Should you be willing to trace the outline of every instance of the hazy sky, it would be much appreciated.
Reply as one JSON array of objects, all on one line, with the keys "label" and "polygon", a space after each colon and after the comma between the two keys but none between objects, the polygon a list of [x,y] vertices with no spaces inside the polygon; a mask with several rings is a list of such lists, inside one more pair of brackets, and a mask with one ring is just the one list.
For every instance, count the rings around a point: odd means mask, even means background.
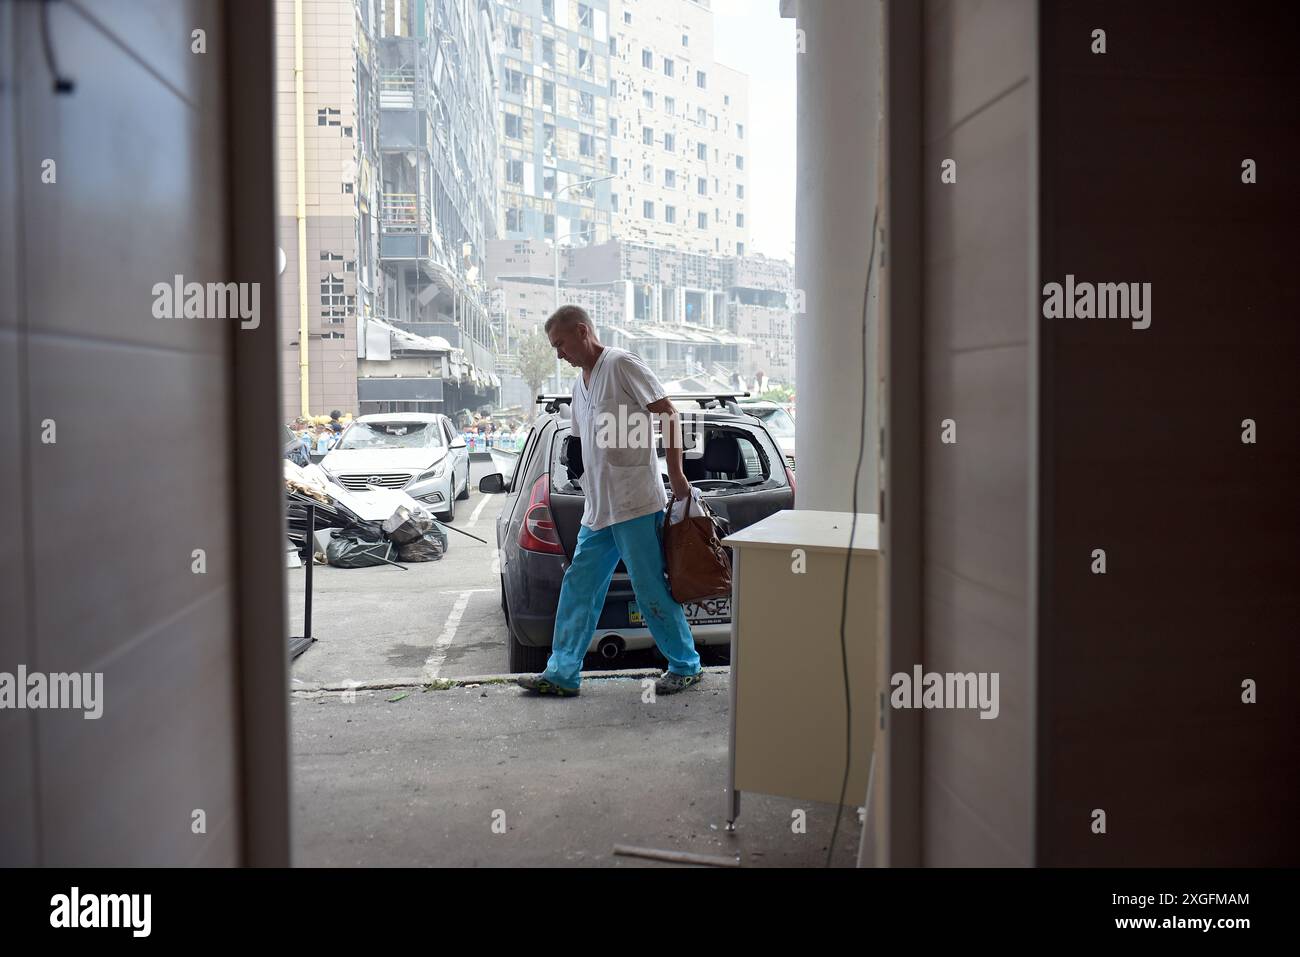
[{"label": "hazy sky", "polygon": [[793,261],[796,144],[795,21],[779,17],[779,0],[711,0],[714,17],[714,54],[717,61],[749,74],[749,121],[745,136],[750,145],[744,154],[749,173],[749,250]]}]

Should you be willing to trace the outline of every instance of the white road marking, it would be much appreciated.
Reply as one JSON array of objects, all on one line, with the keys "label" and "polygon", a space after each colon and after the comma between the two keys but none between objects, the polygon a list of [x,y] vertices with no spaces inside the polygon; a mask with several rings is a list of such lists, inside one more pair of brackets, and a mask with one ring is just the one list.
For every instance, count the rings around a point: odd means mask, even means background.
[{"label": "white road marking", "polygon": [[490,495],[484,494],[480,502],[475,509],[466,525],[466,528],[473,527],[487,504],[492,499]]},{"label": "white road marking", "polygon": [[486,589],[472,589],[462,591],[449,613],[442,632],[434,644],[432,652],[425,663],[421,679],[422,683],[429,683],[438,678],[452,642],[458,629],[463,614],[472,594]]}]

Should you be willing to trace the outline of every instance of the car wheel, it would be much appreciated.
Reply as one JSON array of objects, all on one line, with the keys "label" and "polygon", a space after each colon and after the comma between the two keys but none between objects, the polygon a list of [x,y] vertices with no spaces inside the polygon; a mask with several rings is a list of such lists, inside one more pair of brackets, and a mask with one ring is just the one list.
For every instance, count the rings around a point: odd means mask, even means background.
[{"label": "car wheel", "polygon": [[470,497],[469,474],[468,467],[465,476],[465,480],[463,490],[455,497],[459,500],[466,500]]},{"label": "car wheel", "polygon": [[507,635],[508,659],[508,669],[510,673],[539,673],[545,670],[550,654],[550,648],[525,645],[520,642],[515,634],[507,607],[505,611],[505,619]]},{"label": "car wheel", "polygon": [[730,645],[706,645],[699,648],[702,660],[715,665],[726,666],[730,665]]},{"label": "car wheel", "polygon": [[448,505],[446,510],[437,514],[438,519],[446,523],[450,523],[454,521],[455,517],[455,496],[448,497]]}]

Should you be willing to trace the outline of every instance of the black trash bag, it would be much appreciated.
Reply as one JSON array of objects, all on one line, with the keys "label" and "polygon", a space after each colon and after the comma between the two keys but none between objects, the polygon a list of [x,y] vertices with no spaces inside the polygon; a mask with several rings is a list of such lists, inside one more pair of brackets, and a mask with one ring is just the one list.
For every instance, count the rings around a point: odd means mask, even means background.
[{"label": "black trash bag", "polygon": [[408,543],[415,542],[434,527],[434,521],[427,511],[419,508],[412,510],[400,505],[390,518],[383,523],[383,532],[388,539],[400,546]]},{"label": "black trash bag", "polygon": [[440,546],[441,550],[444,554],[449,550],[449,538],[444,528],[438,522],[434,521],[430,529],[425,533],[425,537],[431,536],[437,540]]},{"label": "black trash bag", "polygon": [[356,519],[358,520],[342,523],[338,535],[357,539],[361,541],[373,543],[382,543],[388,540],[381,523],[377,521]]},{"label": "black trash bag", "polygon": [[398,560],[409,562],[424,562],[441,560],[446,551],[446,536],[439,528],[428,532],[417,539],[401,544],[398,549]]},{"label": "black trash bag", "polygon": [[338,532],[325,549],[329,565],[341,568],[360,568],[388,564],[393,560],[393,546],[391,542],[381,540],[372,541],[357,537],[345,532]]}]

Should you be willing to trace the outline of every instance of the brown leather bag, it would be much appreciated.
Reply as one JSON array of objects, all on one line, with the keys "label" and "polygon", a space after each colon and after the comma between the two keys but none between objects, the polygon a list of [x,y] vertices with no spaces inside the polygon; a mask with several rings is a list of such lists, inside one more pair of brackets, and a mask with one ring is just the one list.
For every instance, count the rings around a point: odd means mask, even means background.
[{"label": "brown leather bag", "polygon": [[719,539],[719,527],[726,524],[701,502],[701,514],[691,514],[692,499],[686,502],[686,514],[680,522],[671,522],[674,496],[667,505],[662,536],[665,568],[672,598],[680,604],[715,597],[731,596],[732,572],[729,552]]}]

